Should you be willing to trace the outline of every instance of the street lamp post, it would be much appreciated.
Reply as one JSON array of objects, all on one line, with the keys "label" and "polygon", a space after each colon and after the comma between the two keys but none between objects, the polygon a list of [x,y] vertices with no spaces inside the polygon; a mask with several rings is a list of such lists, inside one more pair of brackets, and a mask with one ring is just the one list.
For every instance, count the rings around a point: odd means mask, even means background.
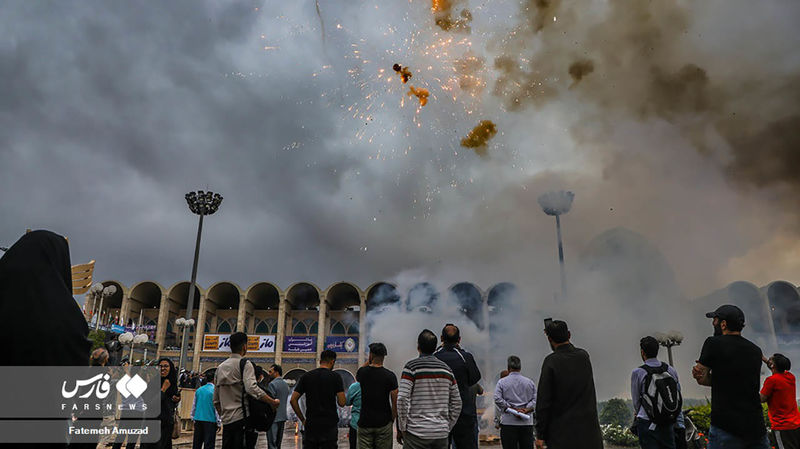
[{"label": "street lamp post", "polygon": [[[136,345],[144,345],[148,340],[147,334],[141,334],[135,335],[130,332],[125,332],[118,337],[119,342],[124,345],[130,345],[130,351],[129,362],[133,365],[134,347]],[[146,350],[143,359],[143,364],[146,357]]]},{"label": "street lamp post", "polygon": [[561,298],[566,298],[567,293],[565,267],[561,228],[560,221],[560,216],[569,212],[574,198],[574,193],[569,191],[550,191],[538,197],[538,202],[544,212],[550,216],[555,216],[556,220],[557,237],[561,284]]},{"label": "street lamp post", "polygon": [[682,343],[683,337],[681,333],[677,331],[671,331],[665,334],[663,333],[656,333],[655,336],[660,345],[666,347],[668,352],[669,365],[674,368],[673,356],[672,351],[672,347],[680,345]]},{"label": "street lamp post", "polygon": [[[95,328],[99,328],[100,324],[100,320],[102,317],[102,311],[103,303],[106,298],[109,298],[115,294],[117,290],[116,286],[112,285],[106,287],[101,283],[95,283],[87,293],[94,301],[92,311],[92,315],[95,315],[94,310],[94,304],[97,304],[97,300],[100,300],[96,315],[97,315],[97,319],[95,323]],[[91,316],[90,321],[91,323]]]},{"label": "street lamp post", "polygon": [[[186,320],[192,320],[193,305],[196,278],[203,221],[204,216],[213,214],[218,210],[223,198],[220,194],[209,191],[202,191],[186,193],[185,198],[192,213],[199,215],[199,221],[190,286],[188,295],[187,306]],[[185,366],[187,356],[188,336],[188,330],[189,326],[183,326],[181,350],[178,371]]]}]

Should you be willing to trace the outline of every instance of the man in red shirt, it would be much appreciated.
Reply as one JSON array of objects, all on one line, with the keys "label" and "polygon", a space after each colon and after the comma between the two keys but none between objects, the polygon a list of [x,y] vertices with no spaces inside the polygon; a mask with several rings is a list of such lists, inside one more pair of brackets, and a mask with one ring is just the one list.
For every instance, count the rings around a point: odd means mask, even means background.
[{"label": "man in red shirt", "polygon": [[777,449],[800,449],[800,413],[798,409],[796,398],[795,378],[793,374],[788,371],[791,367],[790,359],[781,354],[775,354],[769,359],[768,364],[773,374],[765,380],[764,385],[760,393],[761,401],[768,403],[768,413],[771,426],[777,441]]}]

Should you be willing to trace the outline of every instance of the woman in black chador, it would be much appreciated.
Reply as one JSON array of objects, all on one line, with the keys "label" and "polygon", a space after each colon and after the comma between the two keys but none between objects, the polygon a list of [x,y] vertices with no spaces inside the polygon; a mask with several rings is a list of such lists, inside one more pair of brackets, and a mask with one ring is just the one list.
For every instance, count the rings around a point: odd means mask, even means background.
[{"label": "woman in black chador", "polygon": [[[48,231],[36,231],[24,234],[0,259],[0,316],[4,320],[0,330],[0,339],[3,343],[4,353],[0,361],[0,366],[88,366],[90,343],[88,339],[88,326],[79,306],[72,296],[72,282],[70,258],[68,244],[64,237]],[[63,448],[66,444],[33,444],[12,446],[32,447]]]},{"label": "woman in black chador", "polygon": [[161,358],[158,362],[161,375],[161,395],[159,420],[161,425],[161,436],[159,442],[143,446],[148,448],[159,449],[172,449],[172,433],[174,425],[181,425],[174,422],[174,414],[177,401],[179,394],[177,379],[177,373],[173,362],[167,358]]}]

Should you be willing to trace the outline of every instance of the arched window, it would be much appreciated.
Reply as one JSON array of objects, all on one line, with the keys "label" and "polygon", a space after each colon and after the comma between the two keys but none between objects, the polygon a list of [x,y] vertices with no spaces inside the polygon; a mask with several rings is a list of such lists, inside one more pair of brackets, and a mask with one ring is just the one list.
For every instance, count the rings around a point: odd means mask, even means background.
[{"label": "arched window", "polygon": [[353,321],[349,326],[347,330],[347,334],[354,335],[358,335],[360,331],[359,325],[359,321]]},{"label": "arched window", "polygon": [[[315,321],[308,319],[310,320],[306,320],[307,322],[308,330],[308,334],[314,335],[313,334],[318,334],[318,323]],[[309,324],[308,322],[310,322],[310,326]]]},{"label": "arched window", "polygon": [[295,320],[294,320],[292,333],[295,334],[307,334],[308,330],[305,324],[302,322]]},{"label": "arched window", "polygon": [[208,321],[207,320],[204,324],[204,333],[210,333],[210,326]]},{"label": "arched window", "polygon": [[331,326],[331,335],[344,335],[346,332],[344,325],[341,322],[337,321]]},{"label": "arched window", "polygon": [[277,334],[278,330],[278,322],[279,321],[275,320],[271,328],[270,332],[276,334]]},{"label": "arched window", "polygon": [[218,328],[218,330],[217,328],[218,333],[229,333],[233,330],[231,330],[231,326],[229,322],[225,320],[224,320],[219,323]]},{"label": "arched window", "polygon": [[172,323],[171,321],[167,321],[167,333],[173,333],[173,328]]},{"label": "arched window", "polygon": [[266,321],[259,321],[256,327],[255,328],[255,333],[258,334],[266,334],[270,332],[270,327],[267,323]]}]

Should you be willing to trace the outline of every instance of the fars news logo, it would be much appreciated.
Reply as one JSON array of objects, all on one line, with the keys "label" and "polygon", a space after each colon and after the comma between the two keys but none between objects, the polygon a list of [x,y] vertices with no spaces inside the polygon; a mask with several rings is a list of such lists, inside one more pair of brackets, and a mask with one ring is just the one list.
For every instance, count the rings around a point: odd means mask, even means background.
[{"label": "fars news logo", "polygon": [[[83,399],[87,399],[93,396],[99,399],[106,399],[111,392],[110,375],[106,373],[104,374],[99,374],[88,379],[79,380],[75,381],[73,388],[67,390],[67,381],[63,381],[61,392],[64,399],[78,398]],[[138,399],[146,391],[148,386],[146,381],[136,374],[132,377],[126,374],[116,382],[115,386],[117,391],[126,399],[130,397]]]}]

